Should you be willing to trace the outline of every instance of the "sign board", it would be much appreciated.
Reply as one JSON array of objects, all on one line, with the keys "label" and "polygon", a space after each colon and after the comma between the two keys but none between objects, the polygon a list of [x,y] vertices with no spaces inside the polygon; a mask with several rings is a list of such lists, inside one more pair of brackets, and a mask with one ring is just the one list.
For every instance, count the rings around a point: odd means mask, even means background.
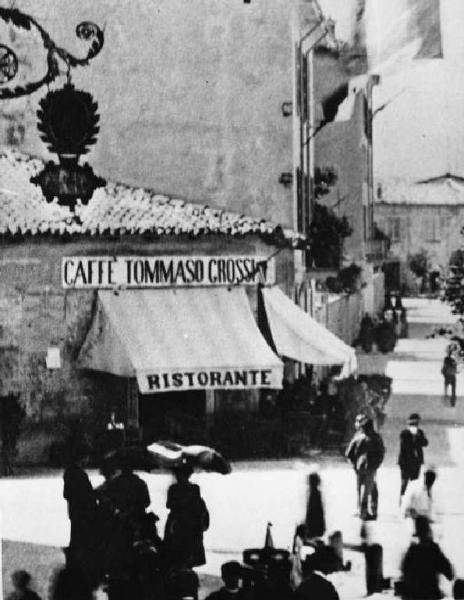
[{"label": "sign board", "polygon": [[66,289],[145,288],[208,286],[253,285],[261,282],[269,284],[275,283],[275,259],[268,260],[262,256],[229,256],[82,256],[62,257],[62,287]]},{"label": "sign board", "polygon": [[265,369],[261,368],[237,369],[218,368],[211,369],[184,371],[163,371],[146,373],[137,371],[137,380],[141,394],[145,394],[174,391],[192,390],[237,389],[264,389],[281,389],[282,373],[282,368],[271,368]]}]

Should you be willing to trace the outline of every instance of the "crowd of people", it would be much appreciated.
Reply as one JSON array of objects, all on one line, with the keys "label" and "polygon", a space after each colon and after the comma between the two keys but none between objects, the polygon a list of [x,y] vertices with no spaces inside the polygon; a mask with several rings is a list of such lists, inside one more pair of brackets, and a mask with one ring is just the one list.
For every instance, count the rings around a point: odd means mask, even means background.
[{"label": "crowd of people", "polygon": [[[173,470],[175,481],[168,489],[166,503],[169,512],[162,540],[157,529],[158,517],[150,511],[151,502],[148,488],[144,480],[135,473],[128,455],[112,451],[106,455],[101,464],[102,484],[94,489],[85,469],[88,456],[85,445],[75,444],[75,439],[63,477],[63,495],[67,502],[71,529],[69,545],[66,549],[66,566],[55,575],[50,596],[52,600],[89,600],[96,589],[103,585],[110,600],[125,600],[130,598],[170,600],[198,599],[200,584],[195,568],[206,563],[203,534],[209,527],[210,516],[198,485],[191,482],[192,466],[185,461]],[[378,519],[379,492],[376,475],[384,460],[385,445],[371,418],[363,413],[356,417],[354,435],[347,447],[346,457],[354,469],[362,538],[359,544],[345,544],[340,530],[328,535],[319,472],[309,474],[305,521],[296,528],[292,552],[273,548],[269,525],[264,548],[243,551],[243,563],[228,560],[221,568],[223,585],[209,595],[207,600],[338,600],[339,596],[330,574],[336,571],[349,571],[352,565],[344,560],[344,549],[358,550],[365,556],[367,594],[381,591],[391,586],[390,580],[383,577],[381,545],[370,542],[364,529],[366,522]],[[402,576],[395,584],[396,594],[407,600],[437,600],[443,597],[439,585],[441,574],[452,581],[455,577],[453,567],[435,539],[440,510],[435,491],[436,471],[423,467],[428,440],[418,413],[412,413],[399,436],[399,499],[402,517],[410,524],[413,539],[402,560]],[[17,571],[12,578],[13,590],[7,600],[41,600],[30,588],[31,576],[26,571]],[[455,579],[454,598],[462,597],[462,580]]]},{"label": "crowd of people", "polygon": [[357,342],[364,352],[369,353],[373,350],[375,345],[380,352],[385,353],[392,352],[398,339],[408,337],[409,331],[407,313],[407,309],[403,307],[401,297],[397,296],[394,303],[388,294],[383,312],[374,318],[366,312],[361,320],[360,331]]},{"label": "crowd of people", "polygon": [[[434,486],[437,476],[436,471],[430,468],[424,469],[424,448],[428,446],[428,440],[420,424],[420,415],[414,412],[408,417],[407,427],[400,432],[400,446],[398,458],[400,473],[400,504],[402,517],[410,523],[413,540],[406,552],[401,565],[402,575],[396,586],[396,593],[406,600],[432,600],[444,598],[439,586],[439,577],[442,575],[451,580],[456,576],[450,562],[434,539],[435,532],[439,532],[440,508],[435,493]],[[375,431],[371,420],[359,414],[356,424],[357,430],[346,451],[346,456],[353,466],[356,476],[359,516],[363,521],[376,520],[378,503],[377,472],[383,461],[386,449],[380,434]],[[454,598],[462,597],[462,580],[456,579],[454,585]]]},{"label": "crowd of people", "polygon": [[85,470],[88,454],[83,447],[71,449],[71,455],[63,476],[64,482],[63,495],[67,502],[71,528],[69,545],[66,550],[66,577],[56,587],[54,600],[66,600],[61,593],[66,580],[77,580],[88,598],[101,585],[105,586],[110,600],[165,598],[175,600],[183,597],[186,586],[191,597],[198,579],[192,569],[205,563],[203,533],[209,528],[209,513],[198,486],[189,480],[194,469],[186,462],[174,468],[175,481],[168,489],[166,505],[169,511],[163,538],[159,535],[157,528],[158,517],[149,510],[151,502],[147,483],[133,471],[133,458],[122,452],[111,452],[102,460],[101,471],[105,481],[94,489]]}]

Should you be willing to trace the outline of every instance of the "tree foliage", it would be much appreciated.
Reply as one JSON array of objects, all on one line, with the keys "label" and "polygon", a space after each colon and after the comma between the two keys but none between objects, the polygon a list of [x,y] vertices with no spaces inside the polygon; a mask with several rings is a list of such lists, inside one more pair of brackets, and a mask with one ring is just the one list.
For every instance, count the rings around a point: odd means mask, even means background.
[{"label": "tree foliage", "polygon": [[316,267],[338,268],[339,266],[343,245],[343,239],[351,235],[352,229],[346,217],[339,217],[329,208],[317,203],[314,206],[313,218],[310,227],[309,237],[312,257]]},{"label": "tree foliage", "polygon": [[426,250],[422,250],[408,257],[408,263],[409,267],[414,274],[418,277],[423,277],[427,274],[428,266],[428,256]]},{"label": "tree foliage", "polygon": [[330,208],[317,202],[317,200],[326,195],[337,181],[338,177],[335,171],[332,167],[327,167],[323,168],[316,168],[315,172],[314,187],[315,201],[309,232],[309,239],[312,259],[316,267],[325,268],[339,268],[343,245],[343,239],[351,235],[352,229],[346,217],[340,217]]}]

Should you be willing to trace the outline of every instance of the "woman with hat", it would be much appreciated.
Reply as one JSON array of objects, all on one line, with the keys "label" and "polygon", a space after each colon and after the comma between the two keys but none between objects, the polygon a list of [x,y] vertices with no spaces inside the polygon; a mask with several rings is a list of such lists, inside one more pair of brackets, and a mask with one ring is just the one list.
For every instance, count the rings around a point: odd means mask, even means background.
[{"label": "woman with hat", "polygon": [[412,413],[408,419],[408,427],[400,433],[400,448],[398,460],[401,474],[401,480],[400,501],[407,487],[409,481],[418,480],[421,468],[424,461],[424,457],[423,448],[428,445],[428,441],[423,431],[419,426],[420,422],[420,415],[417,413]]},{"label": "woman with hat", "polygon": [[199,486],[190,482],[190,478],[193,473],[193,468],[186,461],[172,470],[177,480],[168,489],[166,506],[170,510],[166,524],[164,540],[166,560],[169,566],[185,568],[190,568],[205,564],[206,560],[203,542],[203,533],[209,528],[209,513],[201,496]]}]

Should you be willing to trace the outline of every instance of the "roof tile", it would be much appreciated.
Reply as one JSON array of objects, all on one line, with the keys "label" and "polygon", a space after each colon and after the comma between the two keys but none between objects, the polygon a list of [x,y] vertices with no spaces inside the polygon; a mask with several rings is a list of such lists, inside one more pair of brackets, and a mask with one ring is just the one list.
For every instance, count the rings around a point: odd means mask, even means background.
[{"label": "roof tile", "polygon": [[[59,205],[56,199],[50,203],[46,201],[40,188],[30,182],[31,178],[43,169],[44,164],[41,160],[29,157],[9,148],[0,149],[0,233],[14,235],[18,233],[35,235],[48,233],[65,234],[90,234],[119,233],[167,235],[191,234],[195,236],[208,233],[239,235],[258,233],[266,235],[279,235],[283,231],[276,223],[170,197],[142,188],[134,188],[112,182],[96,190],[88,204],[84,206],[79,200],[73,212],[67,207]],[[284,236],[290,240],[297,240],[300,236],[296,232],[287,229]]]}]

